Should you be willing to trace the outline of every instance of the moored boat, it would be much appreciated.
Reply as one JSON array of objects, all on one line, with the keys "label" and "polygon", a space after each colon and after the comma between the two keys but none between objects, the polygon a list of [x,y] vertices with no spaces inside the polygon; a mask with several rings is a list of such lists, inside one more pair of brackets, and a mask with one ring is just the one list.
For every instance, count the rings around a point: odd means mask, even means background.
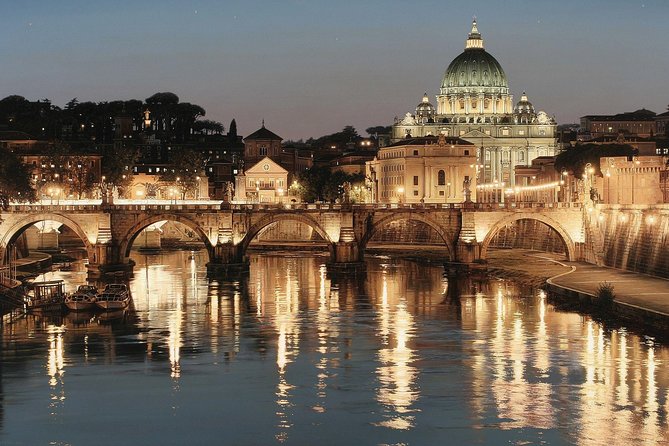
[{"label": "moored boat", "polygon": [[124,309],[129,305],[130,299],[130,294],[126,284],[108,284],[102,292],[97,295],[95,303],[99,308],[105,311],[110,311]]},{"label": "moored boat", "polygon": [[64,303],[69,310],[76,311],[82,311],[94,309],[98,290],[95,286],[89,285],[80,285],[77,290],[77,291],[72,294],[65,297]]},{"label": "moored boat", "polygon": [[50,281],[38,282],[30,284],[31,291],[33,292],[26,297],[26,309],[29,311],[62,311],[64,300],[66,296],[64,289],[64,280],[55,280]]}]

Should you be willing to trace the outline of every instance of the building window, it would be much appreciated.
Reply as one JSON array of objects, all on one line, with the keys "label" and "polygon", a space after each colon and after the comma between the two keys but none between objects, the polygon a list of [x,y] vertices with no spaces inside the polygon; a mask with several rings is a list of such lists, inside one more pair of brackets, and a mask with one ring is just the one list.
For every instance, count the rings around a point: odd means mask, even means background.
[{"label": "building window", "polygon": [[467,156],[470,154],[469,151],[470,150],[464,150],[464,155]]},{"label": "building window", "polygon": [[259,152],[261,156],[266,156],[267,154],[267,147],[265,146],[260,146]]},{"label": "building window", "polygon": [[418,196],[418,192],[419,194],[418,190],[414,190],[413,193],[414,196]]},{"label": "building window", "polygon": [[419,177],[417,176],[413,176],[413,183],[416,187],[419,183]]},{"label": "building window", "polygon": [[438,173],[438,185],[440,186],[444,186],[446,182],[445,179],[445,174],[444,170],[439,170]]},{"label": "building window", "polygon": [[519,130],[518,134],[521,135],[525,135],[525,131],[523,130]]},{"label": "building window", "polygon": [[442,190],[440,190],[439,193],[440,196],[444,196],[444,191]]},{"label": "building window", "polygon": [[414,150],[413,153],[414,156],[418,156],[419,155],[419,151],[418,150]]}]

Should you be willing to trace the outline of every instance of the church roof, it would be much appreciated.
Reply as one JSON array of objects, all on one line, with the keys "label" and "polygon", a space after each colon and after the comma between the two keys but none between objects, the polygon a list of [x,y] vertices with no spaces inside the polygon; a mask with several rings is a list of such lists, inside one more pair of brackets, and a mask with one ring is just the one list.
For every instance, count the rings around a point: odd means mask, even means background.
[{"label": "church roof", "polygon": [[492,55],[485,51],[481,35],[478,31],[476,21],[473,21],[472,30],[468,37],[465,50],[450,63],[444,75],[442,83],[442,89],[471,89],[478,92],[480,88],[501,88],[508,89],[508,82],[504,71],[499,63]]},{"label": "church roof", "polygon": [[[414,137],[405,139],[386,146],[387,147],[412,146],[422,146],[426,145],[437,144],[439,138],[436,136],[426,136],[424,137]],[[457,137],[445,137],[446,145],[473,145],[473,143]]]},{"label": "church roof", "polygon": [[283,138],[274,133],[266,128],[263,123],[263,126],[258,130],[247,136],[244,140],[277,140],[281,141]]},{"label": "church roof", "polygon": [[273,172],[271,173],[287,174],[287,170],[277,163],[270,158],[269,157],[265,157],[257,163],[252,166],[245,171],[246,175]]},{"label": "church roof", "polygon": [[583,117],[592,121],[651,121],[655,118],[656,114],[655,112],[648,110],[642,108],[633,112],[627,112],[614,115],[587,115]]}]

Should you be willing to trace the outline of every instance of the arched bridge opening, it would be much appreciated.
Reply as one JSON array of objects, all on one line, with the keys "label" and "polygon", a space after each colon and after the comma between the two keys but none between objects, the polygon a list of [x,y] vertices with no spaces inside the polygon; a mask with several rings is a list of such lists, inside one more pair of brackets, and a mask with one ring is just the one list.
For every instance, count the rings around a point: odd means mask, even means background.
[{"label": "arched bridge opening", "polygon": [[269,215],[263,218],[250,228],[240,243],[242,254],[246,255],[249,251],[260,250],[264,252],[289,250],[298,251],[303,250],[327,252],[332,260],[334,256],[334,243],[329,235],[319,222],[309,216],[294,214],[280,214],[278,215]]},{"label": "arched bridge opening", "polygon": [[503,255],[504,251],[513,250],[541,251],[564,260],[574,260],[576,256],[574,242],[566,230],[556,221],[548,217],[537,215],[512,215],[498,222],[489,230],[481,246],[481,259],[486,260],[491,255]]},{"label": "arched bridge opening", "polygon": [[5,229],[0,240],[0,261],[4,266],[18,259],[27,257],[35,253],[43,252],[53,256],[74,260],[87,259],[91,262],[96,262],[96,255],[93,246],[92,234],[87,234],[77,222],[65,215],[54,213],[29,215],[15,222]]},{"label": "arched bridge opening", "polygon": [[209,237],[198,223],[182,215],[160,214],[147,217],[137,222],[130,228],[120,244],[120,253],[123,263],[129,263],[132,249],[135,249],[146,253],[159,252],[170,249],[199,250],[204,247],[208,261],[214,258],[213,246]]},{"label": "arched bridge opening", "polygon": [[415,214],[408,213],[388,216],[374,223],[367,231],[361,243],[365,253],[371,253],[388,251],[409,253],[427,257],[452,260],[455,252],[451,234],[437,222],[428,217]]}]

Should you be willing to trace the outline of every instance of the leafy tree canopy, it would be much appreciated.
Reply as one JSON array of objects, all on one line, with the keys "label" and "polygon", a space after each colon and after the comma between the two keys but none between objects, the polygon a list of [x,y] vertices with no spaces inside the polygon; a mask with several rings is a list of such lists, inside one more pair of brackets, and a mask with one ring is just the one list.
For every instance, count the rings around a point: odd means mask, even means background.
[{"label": "leafy tree canopy", "polygon": [[349,125],[345,127],[339,132],[323,136],[316,139],[311,138],[306,142],[314,147],[324,147],[337,146],[338,148],[346,146],[349,143],[357,144],[362,138],[354,127]]},{"label": "leafy tree canopy", "polygon": [[329,167],[314,167],[299,174],[298,178],[299,190],[290,192],[297,192],[301,199],[306,202],[323,201],[334,201],[342,196],[343,191],[342,187],[346,181],[352,184],[364,184],[364,175],[350,175],[340,171],[331,172]]},{"label": "leafy tree canopy", "polygon": [[32,202],[36,200],[36,193],[32,185],[30,169],[22,163],[20,159],[13,153],[5,149],[0,149],[0,208],[6,209],[11,201],[28,202]]},{"label": "leafy tree canopy", "polygon": [[176,94],[169,92],[160,92],[156,93],[145,100],[147,104],[165,105],[178,104],[179,102],[179,98]]},{"label": "leafy tree canopy", "polygon": [[172,154],[169,166],[166,172],[161,175],[160,180],[167,183],[171,184],[179,190],[182,199],[185,199],[186,195],[197,190],[200,179],[205,176],[205,160],[203,156],[200,152],[189,148],[180,150]]},{"label": "leafy tree canopy", "polygon": [[625,144],[606,144],[602,145],[589,143],[591,144],[578,144],[569,147],[565,150],[556,156],[555,169],[560,172],[565,171],[572,172],[578,179],[582,176],[586,166],[589,162],[595,170],[595,175],[601,175],[600,158],[614,156],[626,156],[630,157],[636,155],[635,150],[632,146]]},{"label": "leafy tree canopy", "polygon": [[386,134],[390,134],[391,130],[392,130],[392,126],[373,126],[375,127],[370,127],[365,130],[368,135],[376,137],[378,135]]}]

